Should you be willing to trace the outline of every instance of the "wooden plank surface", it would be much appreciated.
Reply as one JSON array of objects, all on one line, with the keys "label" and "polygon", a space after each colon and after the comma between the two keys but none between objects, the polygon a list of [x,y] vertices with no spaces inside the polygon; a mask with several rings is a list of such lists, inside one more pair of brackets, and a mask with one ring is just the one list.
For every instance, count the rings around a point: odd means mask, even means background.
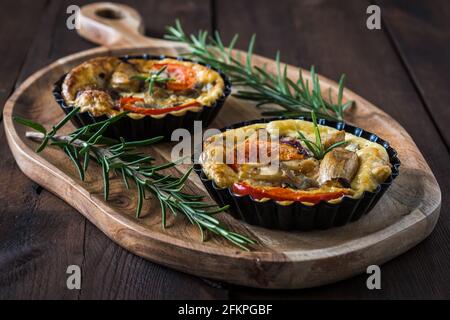
[{"label": "wooden plank surface", "polygon": [[[0,171],[5,173],[0,184],[0,203],[7,204],[0,209],[0,298],[27,298],[42,299],[55,298],[78,299],[160,299],[164,298],[181,299],[206,299],[227,297],[227,291],[213,287],[203,280],[164,268],[137,257],[113,243],[102,233],[75,210],[54,195],[36,185],[24,176],[18,168],[7,146],[2,126],[0,132],[1,154]],[[10,67],[16,67],[19,80],[23,80],[33,72],[60,57],[95,46],[80,38],[75,32],[65,28],[66,8],[73,1],[50,1],[41,5],[46,15],[35,15],[40,17],[38,30],[28,27],[28,43],[34,38],[26,60],[17,61],[21,56],[11,51]],[[168,1],[164,1],[163,9],[156,1],[148,1],[142,10],[148,14],[156,7],[169,13],[171,7],[174,15],[182,14],[186,17],[196,17],[192,22],[185,21],[192,29],[208,27],[209,15],[208,7],[197,7],[188,1],[186,6],[180,2],[172,4]],[[71,264],[81,265],[83,280],[81,291],[66,289],[66,267]],[[160,15],[160,20],[151,19],[151,29],[162,33],[166,24],[172,23],[175,16]],[[0,20],[8,27],[18,16],[8,15]],[[2,78],[6,85],[15,81],[8,78]],[[89,1],[80,1],[76,3],[81,5]],[[22,25],[27,16],[22,16]],[[136,1],[130,5],[136,6]]]},{"label": "wooden plank surface", "polygon": [[[443,214],[435,230],[430,237],[416,248],[382,267],[383,289],[371,291],[366,289],[366,277],[362,276],[330,286],[293,292],[268,291],[264,292],[245,288],[233,288],[232,293],[235,298],[263,297],[334,298],[422,298],[429,297],[442,298],[450,296],[450,261],[448,257],[450,246],[447,240],[450,236],[450,217],[445,214],[450,202],[447,196],[450,190],[450,181],[448,177],[448,166],[449,158],[446,148],[407,74],[389,41],[385,30],[369,31],[366,27],[366,9],[369,4],[363,1],[346,1],[345,5],[337,1],[306,2],[292,1],[275,2],[271,1],[252,0],[248,1],[217,1],[217,27],[228,41],[234,33],[239,33],[241,38],[239,43],[242,50],[253,32],[257,33],[255,52],[262,55],[273,56],[279,48],[282,53],[282,60],[303,67],[308,67],[313,64],[317,66],[320,73],[336,80],[344,71],[348,78],[347,86],[390,114],[404,126],[412,136],[427,160],[440,184],[443,196]],[[268,23],[277,17],[276,23]],[[257,6],[259,10],[251,10]]]},{"label": "wooden plank surface", "polygon": [[450,84],[450,45],[450,9],[449,2],[445,0],[426,1],[410,0],[400,0],[390,1],[382,0],[377,2],[380,6],[384,23],[391,39],[410,77],[414,83],[421,99],[448,148],[450,144],[450,131],[448,127],[450,120],[450,109],[447,104],[450,99],[450,91],[445,84]]},{"label": "wooden plank surface", "polygon": [[[7,146],[3,127],[1,123],[0,134],[2,160],[0,164],[0,169],[4,176],[0,185],[0,204],[2,202],[0,218],[1,249],[0,270],[0,298],[30,297],[37,298],[76,298],[79,293],[65,289],[65,270],[68,264],[81,264],[82,260],[79,250],[82,239],[82,231],[84,227],[84,219],[77,218],[74,213],[71,218],[64,214],[68,207],[60,200],[42,189],[23,175],[17,166]],[[25,1],[9,1],[5,3],[7,9],[0,12],[18,12],[20,16],[7,15],[1,19],[1,30],[19,30],[22,34],[18,39],[22,40],[16,44],[11,36],[12,32],[2,32],[2,36],[10,38],[1,41],[12,46],[1,46],[9,51],[1,57],[7,57],[3,60],[8,64],[1,68],[7,75],[14,75],[18,79],[35,33],[23,21],[29,19],[31,24],[38,25],[41,20],[41,12],[47,8],[46,1],[36,1],[39,6],[29,8],[36,13],[32,18],[27,10],[20,10],[26,5]],[[2,108],[6,99],[11,93],[16,81],[7,77],[1,77],[2,85],[6,93],[1,102]]]},{"label": "wooden plank surface", "polygon": [[[30,2],[23,0],[18,1],[5,1],[2,5],[1,11],[2,17],[0,24],[2,32],[0,32],[0,40],[2,44],[9,44],[0,46],[0,55],[2,58],[0,62],[0,70],[2,70],[2,76],[0,79],[0,110],[2,110],[4,103],[12,92],[21,68],[22,63],[25,59],[33,37],[33,33],[27,24],[22,23],[28,19],[30,24],[37,25],[39,20],[39,15],[45,7],[46,1],[44,0],[33,1],[29,8],[33,12],[38,13],[30,17],[29,11],[20,9]],[[11,12],[16,12],[8,18],[6,15]],[[5,32],[5,30],[13,30],[13,32]],[[12,33],[14,33],[14,37],[11,37]]]},{"label": "wooden plank surface", "polygon": [[[369,32],[365,27],[365,10],[368,3],[357,1],[340,2],[334,1],[277,3],[277,7],[268,1],[246,1],[244,5],[233,1],[216,1],[215,24],[229,35],[238,31],[246,40],[254,30],[260,35],[256,53],[272,56],[279,47],[283,53],[283,60],[301,66],[316,64],[323,75],[336,79],[341,72],[347,72],[349,79],[348,86],[395,117],[411,134],[427,159],[439,181],[444,198],[441,219],[428,241],[382,267],[382,291],[370,291],[365,288],[365,275],[333,285],[302,291],[268,291],[234,287],[231,291],[231,298],[254,297],[313,298],[448,298],[450,294],[450,262],[448,258],[450,230],[449,205],[448,152],[434,124],[447,116],[436,116],[432,122],[423,100],[437,103],[415,89],[424,88],[437,73],[415,71],[421,64],[409,62],[408,71],[389,39],[388,32],[398,41],[393,20],[387,20],[383,30]],[[225,297],[225,290],[211,290],[200,280],[177,273],[134,257],[112,243],[77,213],[63,202],[31,182],[19,171],[6,146],[3,128],[0,128],[1,155],[0,172],[4,175],[0,185],[0,298],[77,298],[81,297],[112,298],[130,297],[143,298],[172,297],[178,291],[184,297]],[[20,8],[25,5],[19,0],[2,1],[0,13],[0,30],[7,30],[13,25],[18,32],[1,32],[2,43],[7,43],[2,52],[0,87],[0,103],[2,107],[21,69],[22,79],[55,58],[93,46],[64,28],[65,8],[69,2],[55,5],[56,1],[27,1],[27,10],[16,10],[13,16],[8,9]],[[191,32],[198,27],[212,28],[208,3],[199,8],[195,1],[173,1],[159,1],[126,1],[145,14],[147,29],[153,35],[163,34],[162,26],[181,15],[185,26],[189,24]],[[75,259],[78,263],[81,258],[89,269],[87,279],[93,284],[95,272],[103,272],[105,276],[81,293],[65,290],[65,267]],[[448,6],[444,1],[446,10],[432,11],[434,19],[446,19],[434,28],[439,31],[443,22],[448,21]],[[433,4],[425,1],[415,2],[411,6],[421,11]],[[431,88],[445,94],[447,86],[438,81]],[[80,243],[85,237],[91,251],[84,254]],[[449,129],[441,125],[441,135],[448,137]],[[437,108],[435,113],[446,112],[445,106]],[[437,42],[447,53],[448,44]],[[403,45],[404,58],[410,47]],[[32,50],[26,50],[34,37]],[[158,14],[154,15],[154,6],[158,6]],[[46,15],[38,15],[45,7]],[[405,11],[403,17],[413,14]],[[128,271],[122,267],[132,265]]]}]

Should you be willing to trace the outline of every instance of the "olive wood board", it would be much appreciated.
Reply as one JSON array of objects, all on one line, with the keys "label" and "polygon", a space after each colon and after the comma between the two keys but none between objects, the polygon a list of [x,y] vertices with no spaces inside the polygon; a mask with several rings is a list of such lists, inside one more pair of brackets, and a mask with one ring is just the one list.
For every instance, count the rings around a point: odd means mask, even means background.
[{"label": "olive wood board", "polygon": [[[217,236],[210,236],[202,243],[198,230],[183,217],[169,218],[167,228],[162,228],[158,201],[146,200],[141,219],[135,218],[136,190],[126,191],[118,177],[111,178],[109,202],[103,200],[101,169],[94,164],[90,166],[85,182],[80,181],[74,167],[61,150],[50,147],[39,154],[34,153],[37,143],[25,138],[26,128],[14,122],[12,118],[17,115],[34,120],[50,127],[64,116],[51,94],[53,83],[74,66],[92,57],[108,55],[140,54],[144,53],[175,55],[186,51],[183,45],[142,36],[142,21],[137,12],[125,6],[107,3],[84,6],[80,18],[80,35],[104,46],[64,57],[30,76],[10,97],[4,108],[4,125],[9,146],[21,170],[30,178],[58,196],[75,208],[114,241],[135,254],[160,264],[195,275],[247,286],[263,288],[304,288],[335,282],[364,272],[369,265],[379,265],[401,254],[425,239],[432,231],[438,218],[441,204],[441,190],[431,170],[409,134],[391,117],[358,95],[346,89],[343,98],[355,100],[355,107],[346,114],[346,121],[379,135],[395,148],[402,163],[399,176],[371,212],[357,221],[341,227],[326,230],[303,232],[289,232],[270,230],[246,224],[223,212],[217,217],[234,230],[247,235],[259,241],[249,252],[243,251]],[[220,128],[233,123],[262,117],[252,103],[230,97],[210,128]],[[162,143],[147,149],[160,161],[170,159],[171,143]],[[207,194],[197,175],[191,174],[187,188],[193,192]],[[267,64],[269,70],[274,70],[275,61],[255,55],[252,62],[257,65]],[[336,97],[337,83],[320,76],[321,85],[324,90],[330,88]],[[288,75],[294,79],[298,74],[298,67],[288,66]],[[112,20],[111,12],[97,16],[99,10],[109,10],[118,15]],[[74,129],[69,123],[62,132]],[[304,71],[305,78],[310,79],[309,73]]]}]

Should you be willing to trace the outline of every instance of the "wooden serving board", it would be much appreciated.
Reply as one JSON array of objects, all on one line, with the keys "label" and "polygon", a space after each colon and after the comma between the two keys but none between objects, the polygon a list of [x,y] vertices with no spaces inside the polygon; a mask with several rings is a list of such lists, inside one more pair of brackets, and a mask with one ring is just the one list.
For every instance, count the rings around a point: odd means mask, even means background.
[{"label": "wooden serving board", "polygon": [[[205,242],[200,242],[198,231],[182,217],[170,220],[165,231],[161,227],[160,210],[157,202],[146,201],[142,219],[134,218],[136,199],[133,192],[125,191],[118,178],[112,178],[110,202],[102,201],[102,182],[100,170],[92,165],[85,182],[80,181],[71,163],[61,151],[49,147],[41,154],[35,154],[36,143],[24,138],[25,128],[13,122],[12,117],[18,115],[44,124],[49,127],[64,116],[54,100],[51,91],[53,83],[63,74],[79,63],[96,56],[149,53],[174,55],[184,51],[184,47],[167,41],[146,38],[140,34],[142,24],[139,15],[128,7],[110,4],[91,4],[82,9],[79,33],[88,39],[106,46],[82,52],[60,59],[29,77],[8,100],[4,109],[4,123],[9,145],[20,168],[29,177],[66,201],[86,217],[114,241],[136,254],[155,262],[192,274],[242,285],[264,288],[300,288],[320,285],[344,279],[365,271],[368,265],[383,263],[406,251],[427,237],[434,228],[440,210],[441,192],[434,176],[419,150],[407,132],[391,117],[353,92],[345,90],[345,98],[356,101],[356,107],[347,116],[347,121],[377,134],[389,142],[397,150],[402,163],[399,176],[371,213],[360,220],[342,227],[322,231],[304,232],[286,232],[263,229],[245,224],[224,213],[219,216],[229,227],[258,240],[259,244],[249,252],[242,251],[217,237],[211,237]],[[252,104],[230,97],[211,127],[218,128],[247,119],[259,118],[260,114]],[[147,150],[161,159],[170,159],[171,143],[164,143]],[[193,192],[205,194],[205,189],[193,173],[188,186]],[[321,84],[324,89],[331,87],[335,94],[337,83],[321,77]],[[256,56],[253,62],[258,65],[266,63],[272,69],[275,61]],[[299,69],[289,65],[289,75],[295,78]],[[310,73],[303,71],[308,79]]]}]

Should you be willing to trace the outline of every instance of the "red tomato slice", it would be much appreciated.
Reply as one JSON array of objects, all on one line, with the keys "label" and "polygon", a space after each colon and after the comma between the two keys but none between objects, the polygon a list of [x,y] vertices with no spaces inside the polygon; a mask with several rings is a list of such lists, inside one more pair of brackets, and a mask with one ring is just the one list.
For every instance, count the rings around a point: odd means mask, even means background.
[{"label": "red tomato slice", "polygon": [[169,75],[169,77],[175,79],[174,81],[167,81],[167,88],[170,90],[177,91],[189,89],[194,87],[196,81],[195,72],[192,68],[182,65],[167,63],[159,63],[153,65],[153,69],[159,70],[166,65],[166,71]]},{"label": "red tomato slice", "polygon": [[291,201],[306,202],[316,204],[322,201],[326,201],[339,198],[347,194],[352,194],[352,191],[343,189],[338,191],[330,192],[319,192],[315,193],[278,187],[259,187],[251,186],[245,183],[233,183],[232,189],[235,194],[242,195],[249,195],[256,199],[269,198],[278,201]]},{"label": "red tomato slice", "polygon": [[200,106],[201,104],[196,101],[189,102],[181,105],[164,108],[159,109],[155,109],[142,107],[138,107],[133,104],[136,102],[141,102],[145,101],[141,98],[126,97],[128,98],[121,98],[120,103],[121,109],[129,111],[135,113],[147,115],[159,115],[174,111],[178,111],[189,107]]},{"label": "red tomato slice", "polygon": [[129,97],[122,97],[120,100],[120,105],[121,109],[124,105],[130,104],[134,104],[136,102],[144,102],[144,100],[143,98]]}]

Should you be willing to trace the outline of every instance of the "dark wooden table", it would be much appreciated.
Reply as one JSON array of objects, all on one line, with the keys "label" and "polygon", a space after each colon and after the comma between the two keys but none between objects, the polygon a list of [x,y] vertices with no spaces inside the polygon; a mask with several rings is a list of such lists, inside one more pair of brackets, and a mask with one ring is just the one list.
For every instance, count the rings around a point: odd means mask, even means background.
[{"label": "dark wooden table", "polygon": [[[382,266],[382,289],[369,291],[366,287],[367,274],[320,288],[290,291],[259,290],[217,283],[187,275],[149,262],[133,255],[112,242],[81,215],[61,200],[24,176],[16,165],[7,145],[3,128],[0,129],[0,299],[45,299],[52,298],[75,299],[133,299],[298,298],[344,299],[349,298],[450,298],[450,199],[447,195],[450,191],[449,167],[450,117],[450,3],[446,1],[378,0],[374,3],[381,7],[382,30],[368,30],[366,26],[366,9],[372,2],[359,0],[299,1],[163,0],[130,1],[120,1],[136,8],[145,19],[147,35],[162,37],[165,27],[179,17],[188,31],[193,32],[200,28],[211,30],[218,29],[228,41],[236,31],[241,35],[239,46],[244,49],[251,34],[257,32],[256,53],[273,57],[278,49],[282,51],[282,61],[308,68],[313,63],[323,75],[335,79],[343,72],[347,73],[349,87],[393,116],[409,131],[427,160],[440,184],[443,196],[441,216],[434,231],[429,238],[405,254]],[[83,5],[88,1],[2,0],[0,7],[0,107],[26,77],[56,59],[94,46],[66,28],[66,8],[71,4]],[[82,266],[82,290],[66,289],[66,267],[73,264]]]}]

